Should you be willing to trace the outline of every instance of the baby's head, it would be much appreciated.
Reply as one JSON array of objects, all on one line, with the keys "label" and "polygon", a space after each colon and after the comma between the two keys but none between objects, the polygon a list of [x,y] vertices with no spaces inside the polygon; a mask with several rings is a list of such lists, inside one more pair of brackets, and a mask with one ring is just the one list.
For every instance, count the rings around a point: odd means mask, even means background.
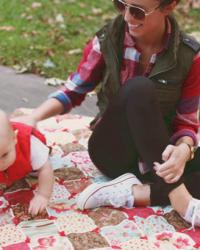
[{"label": "baby's head", "polygon": [[17,140],[17,131],[14,131],[5,112],[1,110],[0,111],[0,171],[3,171],[13,164],[16,158],[16,152],[15,147]]}]

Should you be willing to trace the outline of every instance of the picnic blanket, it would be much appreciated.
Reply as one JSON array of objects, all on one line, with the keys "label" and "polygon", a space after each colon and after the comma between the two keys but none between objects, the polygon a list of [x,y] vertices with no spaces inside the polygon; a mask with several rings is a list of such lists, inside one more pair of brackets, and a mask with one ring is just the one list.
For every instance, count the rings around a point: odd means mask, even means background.
[{"label": "picnic blanket", "polygon": [[[10,188],[6,190],[0,198],[0,249],[7,250],[26,250],[30,249],[39,250],[49,249],[50,250],[85,250],[90,249],[94,250],[127,249],[153,250],[200,249],[200,229],[196,228],[195,231],[170,207],[155,207],[124,209],[116,209],[109,207],[100,208],[92,210],[82,211],[78,210],[76,206],[76,198],[83,189],[92,183],[103,182],[109,180],[100,173],[90,160],[87,150],[87,142],[91,132],[88,127],[91,117],[85,117],[77,115],[68,115],[58,116],[39,123],[39,130],[46,135],[48,145],[52,147],[50,159],[54,170],[56,179],[50,203],[46,211],[36,217],[32,217],[27,212],[29,201],[33,197],[34,191],[37,187],[37,177],[30,175],[24,179],[17,182]],[[22,110],[22,112],[27,112],[27,110]]]}]

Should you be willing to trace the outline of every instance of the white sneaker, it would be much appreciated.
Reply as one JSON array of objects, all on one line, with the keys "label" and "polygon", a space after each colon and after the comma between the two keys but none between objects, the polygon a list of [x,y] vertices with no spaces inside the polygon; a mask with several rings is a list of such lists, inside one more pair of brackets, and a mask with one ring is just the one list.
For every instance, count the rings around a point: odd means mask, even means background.
[{"label": "white sneaker", "polygon": [[184,217],[184,219],[188,222],[192,224],[192,226],[193,230],[195,226],[196,226],[200,227],[200,200],[192,198],[192,199],[189,203],[186,213]]},{"label": "white sneaker", "polygon": [[112,180],[105,183],[96,184],[92,184],[86,188],[83,192],[81,192],[77,200],[77,207],[82,210],[96,208],[102,206],[106,206],[110,205],[114,207],[129,207],[129,208],[133,207],[134,199],[132,191],[132,186],[137,184],[141,184],[141,183],[136,177],[136,176],[130,173],[129,173],[122,175],[117,178]]}]

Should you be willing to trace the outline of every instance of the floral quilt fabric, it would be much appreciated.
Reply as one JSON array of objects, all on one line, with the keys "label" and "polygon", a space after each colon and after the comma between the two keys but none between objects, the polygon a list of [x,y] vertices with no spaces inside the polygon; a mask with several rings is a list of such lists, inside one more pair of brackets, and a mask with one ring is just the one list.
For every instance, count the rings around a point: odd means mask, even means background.
[{"label": "floral quilt fabric", "polygon": [[[56,179],[50,203],[46,211],[35,217],[31,217],[27,212],[29,202],[33,196],[34,191],[37,187],[37,177],[31,174],[24,179],[17,182],[10,188],[6,190],[0,198],[0,250],[27,250],[31,249],[38,250],[42,250],[46,249],[53,250],[104,250],[119,249],[130,250],[134,249],[147,250],[168,250],[185,249],[189,250],[200,249],[200,229],[190,229],[191,225],[185,223],[171,207],[155,207],[124,209],[116,209],[109,207],[100,208],[92,210],[82,211],[78,210],[76,206],[76,198],[83,189],[92,183],[107,181],[107,178],[100,173],[90,160],[87,150],[87,142],[91,132],[88,127],[92,118],[75,115],[65,115],[49,119],[44,121],[39,124],[39,128],[46,136],[48,145],[52,148],[50,158]],[[29,112],[29,110],[22,110],[21,112]]]}]

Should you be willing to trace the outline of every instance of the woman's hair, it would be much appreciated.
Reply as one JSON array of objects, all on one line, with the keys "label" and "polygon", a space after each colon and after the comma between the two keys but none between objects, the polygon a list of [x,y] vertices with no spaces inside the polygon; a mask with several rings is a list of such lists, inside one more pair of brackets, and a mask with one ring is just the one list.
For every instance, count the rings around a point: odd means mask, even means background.
[{"label": "woman's hair", "polygon": [[[168,5],[172,3],[174,0],[160,0],[160,6],[163,7]],[[180,1],[181,0],[176,0],[177,5]]]}]

